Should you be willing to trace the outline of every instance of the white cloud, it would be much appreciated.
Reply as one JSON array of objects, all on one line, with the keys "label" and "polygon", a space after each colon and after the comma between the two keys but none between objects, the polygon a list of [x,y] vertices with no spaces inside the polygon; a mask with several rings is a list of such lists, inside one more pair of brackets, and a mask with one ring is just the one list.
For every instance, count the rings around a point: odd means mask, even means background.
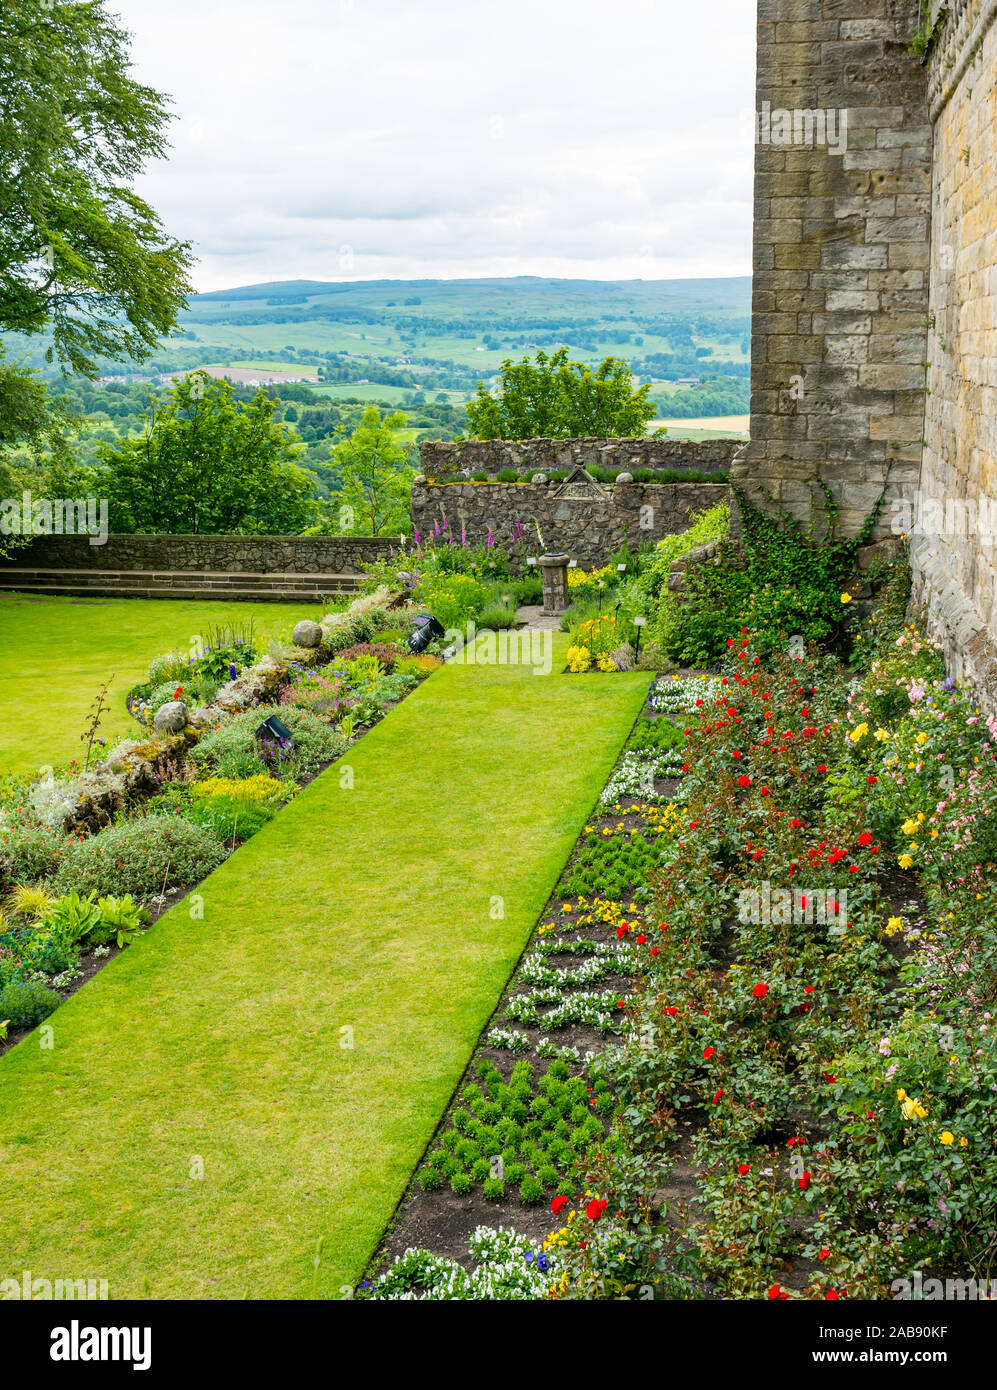
[{"label": "white cloud", "polygon": [[203,290],[274,279],[344,279],[340,247],[353,248],[352,278],[530,274],[608,278],[750,273],[754,7],[743,0],[710,0],[700,8],[671,0],[572,0],[506,0],[500,5],[471,0],[286,0],[279,6],[252,0],[221,4],[220,0],[118,0],[117,7],[133,37],[134,74],[174,98],[171,157],[150,169],[141,186],[174,234],[193,240],[200,260],[195,283]]}]

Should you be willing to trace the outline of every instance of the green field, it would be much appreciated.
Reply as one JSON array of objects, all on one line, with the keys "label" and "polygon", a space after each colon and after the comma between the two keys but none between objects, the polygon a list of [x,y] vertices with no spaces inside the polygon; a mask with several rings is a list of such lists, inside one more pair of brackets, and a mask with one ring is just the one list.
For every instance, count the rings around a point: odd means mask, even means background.
[{"label": "green field", "polygon": [[157,653],[174,648],[189,649],[192,639],[219,625],[253,623],[257,634],[287,632],[299,618],[320,616],[317,605],[124,599],[78,599],[2,593],[0,597],[0,680],[7,717],[0,724],[0,772],[28,773],[46,765],[58,767],[81,755],[81,737],[90,706],[110,676],[109,713],[102,725],[102,735],[112,742],[135,733],[137,727],[124,708],[124,694],[145,677],[149,662]]},{"label": "green field", "polygon": [[184,901],[52,1015],[52,1047],[35,1032],[0,1060],[0,1155],[5,1175],[0,1206],[5,1251],[1,1274],[107,1278],[112,1298],[205,1299],[341,1297],[358,1280],[441,1115],[647,694],[648,674],[573,677],[560,674],[567,639],[558,634],[553,675],[537,676],[527,666],[444,667],[344,756],[353,786],[333,766],[202,884],[204,920],[193,920]]}]

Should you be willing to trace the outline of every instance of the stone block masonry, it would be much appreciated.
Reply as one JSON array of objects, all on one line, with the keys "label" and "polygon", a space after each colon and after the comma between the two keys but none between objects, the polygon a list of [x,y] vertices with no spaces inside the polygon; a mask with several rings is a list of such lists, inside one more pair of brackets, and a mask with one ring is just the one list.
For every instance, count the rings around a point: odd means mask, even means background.
[{"label": "stone block masonry", "polygon": [[620,471],[647,470],[697,470],[713,472],[728,469],[737,450],[743,447],[744,440],[734,438],[709,440],[701,442],[645,438],[578,438],[574,439],[535,439],[519,441],[427,441],[420,444],[420,460],[423,474],[431,481],[450,481],[483,471],[491,476],[508,469],[530,472],[562,471],[578,466]]},{"label": "stone block masonry", "polygon": [[930,116],[934,124],[929,359],[923,462],[911,541],[916,601],[927,606],[929,632],[945,646],[952,671],[977,686],[989,711],[997,710],[997,390],[997,0],[952,0],[934,6],[935,33],[928,62]]},{"label": "stone block masonry", "polygon": [[334,536],[238,536],[134,534],[111,534],[103,546],[91,546],[86,536],[40,535],[0,560],[0,567],[105,571],[187,572],[229,574],[314,574],[353,575],[362,573],[368,564],[398,548],[399,537],[358,538]]},{"label": "stone block masonry", "polygon": [[601,487],[582,473],[563,485],[482,483],[416,484],[412,492],[412,514],[415,530],[424,541],[437,532],[472,545],[486,541],[489,535],[509,553],[539,556],[543,551],[564,552],[582,568],[600,567],[626,543],[634,552],[642,542],[687,529],[696,514],[725,500],[729,490],[725,483],[666,484],[619,482],[613,487]]},{"label": "stone block masonry", "polygon": [[[844,530],[856,530],[878,496],[889,466],[891,495],[876,537],[910,533],[915,602],[926,606],[930,634],[943,645],[951,673],[975,686],[988,711],[997,711],[997,87],[997,0],[772,0],[758,0],[757,108],[766,115],[756,134],[751,443],[733,465],[732,477],[760,499],[768,495],[803,517],[818,470],[839,499]],[[811,113],[811,139],[799,142],[794,113]],[[915,33],[923,37],[921,56],[910,53]]]},{"label": "stone block masonry", "polygon": [[[918,480],[923,423],[928,299],[928,242],[932,140],[925,70],[907,51],[917,24],[919,0],[758,0],[751,441],[734,466],[731,476],[762,502],[768,494],[796,516],[806,517],[816,475],[826,478],[838,502],[843,530],[856,530],[879,497],[889,466],[891,494],[912,496]],[[879,534],[888,535],[890,512],[886,509]]]}]

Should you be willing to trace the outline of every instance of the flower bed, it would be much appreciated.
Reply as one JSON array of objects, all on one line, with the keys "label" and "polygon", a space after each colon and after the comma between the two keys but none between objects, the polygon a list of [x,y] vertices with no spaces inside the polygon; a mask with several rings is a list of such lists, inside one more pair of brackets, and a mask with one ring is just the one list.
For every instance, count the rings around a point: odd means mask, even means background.
[{"label": "flower bed", "polygon": [[[146,729],[141,739],[125,741],[84,772],[71,767],[64,775],[7,781],[0,795],[0,892],[7,898],[0,913],[0,1050],[17,1042],[173,901],[194,886],[276,814],[308,780],[337,758],[440,663],[432,656],[413,657],[393,640],[410,609],[393,606],[390,592],[382,589],[323,619],[321,646],[311,649],[278,648],[261,657],[250,636],[227,635],[194,659],[172,651],[153,660],[147,681],[131,692],[130,706]],[[214,696],[176,733],[149,731],[157,711],[193,694]],[[263,720],[277,716],[292,738],[258,738]],[[91,746],[99,746],[96,722],[91,730]]]},{"label": "flower bed", "polygon": [[[852,672],[815,649],[759,655],[747,630],[731,638],[722,673],[711,682],[658,682],[648,712],[685,713],[682,781],[673,794],[658,856],[589,854],[592,841],[647,840],[649,800],[591,822],[558,892],[559,911],[543,922],[478,1053],[511,1079],[512,1060],[563,1054],[571,1075],[603,1082],[614,1099],[607,1132],[573,1148],[573,1161],[544,1192],[547,1212],[522,1208],[493,1188],[492,1210],[520,1234],[502,1238],[504,1278],[488,1282],[479,1232],[460,1273],[413,1247],[429,1235],[453,1253],[488,1216],[488,1198],[412,1192],[381,1257],[402,1256],[394,1267],[373,1266],[371,1297],[619,1298],[637,1296],[838,1300],[908,1296],[916,1275],[958,1278],[984,1298],[997,1247],[997,1146],[995,1142],[997,950],[994,720],[987,724],[917,631],[903,624],[905,577],[898,567],[872,614],[856,622]],[[609,1010],[604,986],[614,938],[617,1008]],[[580,899],[566,889],[580,873],[600,878]],[[631,775],[625,754],[616,782]]]}]

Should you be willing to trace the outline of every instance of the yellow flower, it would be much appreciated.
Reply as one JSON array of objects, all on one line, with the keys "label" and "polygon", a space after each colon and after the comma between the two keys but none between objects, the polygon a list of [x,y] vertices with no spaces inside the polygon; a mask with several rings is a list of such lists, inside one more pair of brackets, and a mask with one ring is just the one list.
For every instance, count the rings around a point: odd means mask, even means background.
[{"label": "yellow flower", "polygon": [[898,856],[898,864],[902,869],[909,870],[913,865],[913,858],[909,853],[905,853]]},{"label": "yellow flower", "polygon": [[890,936],[903,931],[903,918],[896,916],[888,918],[886,929],[886,934]]},{"label": "yellow flower", "polygon": [[921,731],[916,737],[915,741],[919,746],[923,746],[923,745],[927,740],[927,735]]},{"label": "yellow flower", "polygon": [[888,731],[880,726],[875,732],[875,738],[881,742],[886,740],[889,736]]},{"label": "yellow flower", "polygon": [[908,818],[902,825],[902,831],[905,835],[912,836],[917,834],[919,827],[917,822]]},{"label": "yellow flower", "polygon": [[852,596],[847,592],[843,592],[840,597],[841,597],[841,604],[849,604],[852,600]]},{"label": "yellow flower", "polygon": [[961,1147],[968,1147],[968,1140],[964,1137],[959,1138],[959,1143]]},{"label": "yellow flower", "polygon": [[898,1089],[896,1094],[899,1101],[904,1101],[908,1095],[904,1089]]},{"label": "yellow flower", "polygon": [[945,1130],[940,1136],[940,1142],[946,1146],[951,1146],[955,1141],[955,1137],[952,1132]]},{"label": "yellow flower", "polygon": [[869,727],[866,722],[862,722],[851,732],[850,737],[853,742],[859,742],[869,731]]}]

